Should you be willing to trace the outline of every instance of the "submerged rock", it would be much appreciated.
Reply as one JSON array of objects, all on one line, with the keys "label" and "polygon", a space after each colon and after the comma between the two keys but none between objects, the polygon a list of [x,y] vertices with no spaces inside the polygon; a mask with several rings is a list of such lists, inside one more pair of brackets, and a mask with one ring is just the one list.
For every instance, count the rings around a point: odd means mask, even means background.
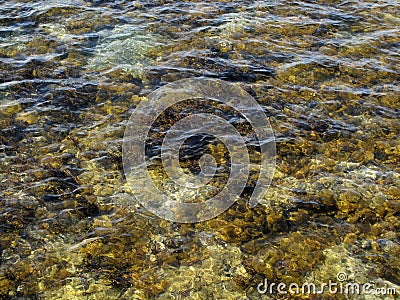
[{"label": "submerged rock", "polygon": [[166,45],[165,40],[159,35],[153,34],[138,26],[128,25],[115,26],[112,30],[107,29],[99,33],[100,37],[97,45],[94,49],[94,56],[90,58],[86,67],[89,70],[104,72],[112,72],[119,69],[129,74],[134,78],[140,79],[144,79],[144,69],[152,65],[156,60],[161,47]]}]

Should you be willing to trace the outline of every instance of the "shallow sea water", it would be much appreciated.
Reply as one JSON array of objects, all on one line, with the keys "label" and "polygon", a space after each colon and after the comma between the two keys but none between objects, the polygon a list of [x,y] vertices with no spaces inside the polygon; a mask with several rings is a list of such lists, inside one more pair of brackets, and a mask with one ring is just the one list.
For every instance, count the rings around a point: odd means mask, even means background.
[{"label": "shallow sea water", "polygon": [[[337,273],[347,274],[346,282],[367,283],[400,291],[400,145],[398,135],[400,131],[400,10],[398,1],[228,1],[94,1],[0,1],[0,248],[0,299],[372,299],[396,299],[397,295],[306,294],[260,294],[256,287],[263,281],[301,284],[307,282],[319,284],[337,280]],[[263,204],[251,209],[246,204],[248,188],[237,203],[216,219],[194,224],[180,224],[164,221],[145,211],[131,195],[123,174],[121,150],[125,127],[134,107],[152,91],[174,80],[199,76],[221,79],[239,85],[254,97],[263,108],[276,135],[276,172]],[[178,119],[179,110],[194,111],[196,107],[178,107],[159,121],[149,145],[149,155],[157,155],[157,142],[165,129]],[[198,147],[205,147],[223,162],[225,149],[217,144],[191,143],[188,147],[194,157]],[[151,171],[155,181],[162,185],[166,175],[157,167]],[[190,171],[191,159],[183,163]],[[254,181],[248,180],[249,191]]]}]

